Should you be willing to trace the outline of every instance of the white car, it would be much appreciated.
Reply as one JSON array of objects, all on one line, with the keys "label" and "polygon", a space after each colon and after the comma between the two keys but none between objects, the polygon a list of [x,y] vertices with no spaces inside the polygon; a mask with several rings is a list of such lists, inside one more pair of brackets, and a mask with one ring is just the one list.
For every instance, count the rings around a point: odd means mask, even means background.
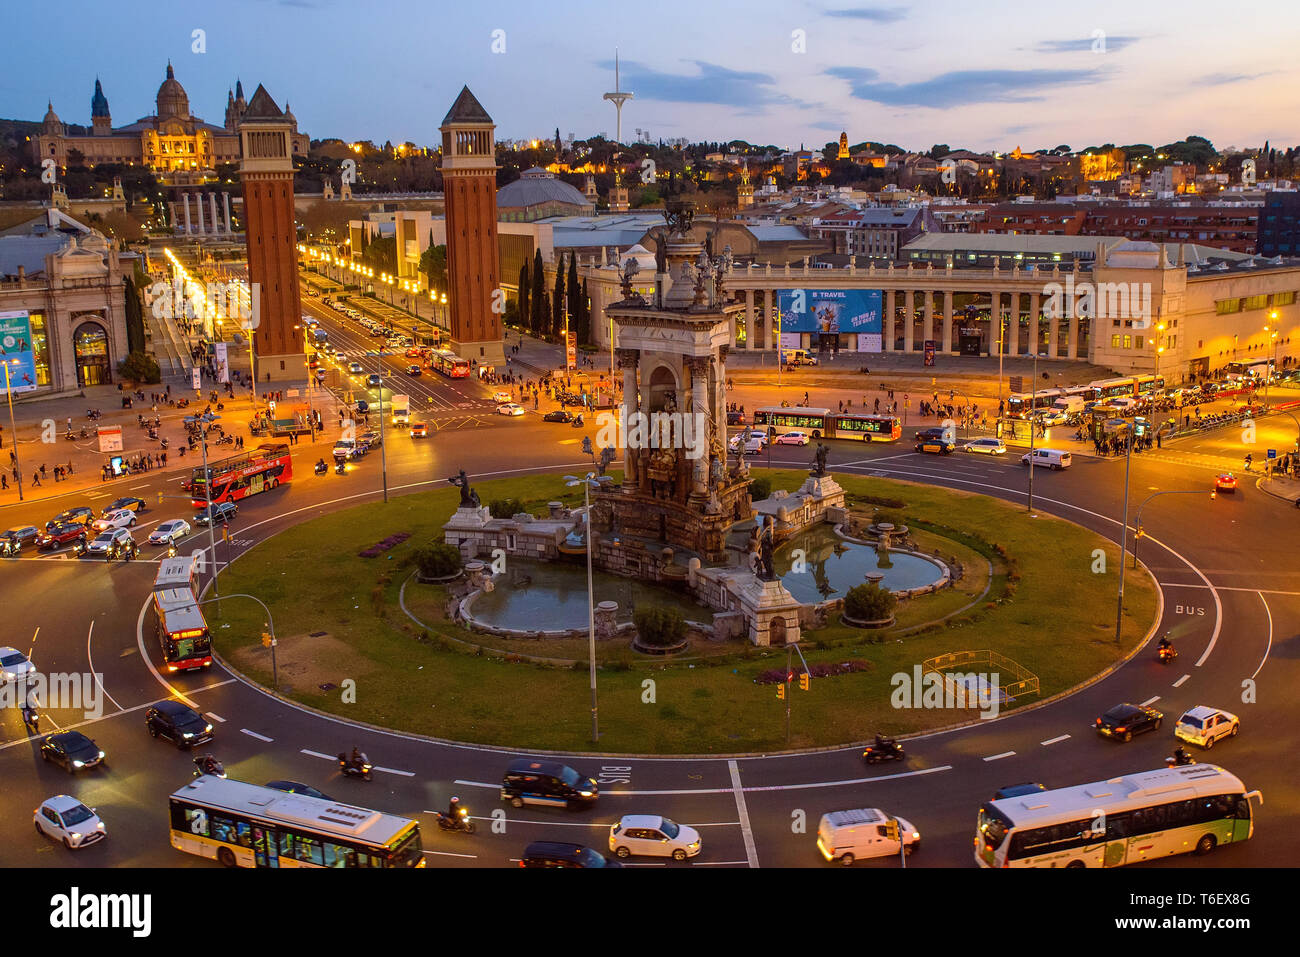
[{"label": "white car", "polygon": [[743,453],[747,455],[757,455],[761,453],[767,444],[761,439],[752,437],[745,441]]},{"label": "white car", "polygon": [[509,404],[513,403],[513,397],[509,392],[503,391],[497,391],[492,394],[492,401],[501,404]]},{"label": "white car", "polygon": [[512,416],[521,416],[525,414],[525,410],[517,404],[513,403],[506,403],[498,406],[496,410],[497,414]]},{"label": "white car", "polygon": [[134,526],[137,521],[135,512],[127,509],[120,509],[109,513],[94,522],[94,528],[102,532],[114,529],[120,529]]},{"label": "white car", "polygon": [[133,538],[128,530],[124,528],[116,528],[102,533],[88,543],[87,550],[88,554],[107,554],[132,542]]},{"label": "white car", "polygon": [[0,680],[7,682],[16,681],[34,670],[33,666],[25,655],[14,647],[0,647]]},{"label": "white car", "polygon": [[806,446],[810,440],[808,434],[801,431],[795,430],[779,435],[773,440],[774,444]]},{"label": "white car", "polygon": [[190,535],[191,527],[188,522],[178,519],[162,522],[149,536],[147,541],[151,544],[172,544],[178,539]]},{"label": "white car", "polygon": [[45,800],[34,814],[35,827],[39,833],[62,841],[69,850],[79,849],[107,838],[105,826],[95,811],[69,795],[58,795]]},{"label": "white car", "polygon": [[699,833],[691,827],[680,825],[667,818],[655,815],[632,815],[624,815],[620,821],[611,827],[609,838],[609,849],[620,858],[626,858],[632,855],[671,857],[679,861],[698,855],[701,849],[701,839]]},{"label": "white car", "polygon": [[[885,856],[897,856],[900,852],[900,839],[905,845],[904,853],[909,855],[920,848],[920,834],[913,825],[903,818],[888,816],[878,808],[868,808],[828,812],[819,821],[817,846],[825,860],[851,866],[857,859]],[[899,840],[892,839],[888,833],[890,820],[897,821]]]},{"label": "white car", "polygon": [[1182,714],[1175,726],[1175,736],[1183,741],[1200,746],[1208,750],[1213,747],[1216,741],[1223,738],[1236,736],[1239,731],[1239,718],[1234,714],[1206,706],[1198,706]]},{"label": "white car", "polygon": [[1001,439],[989,437],[973,439],[964,446],[964,450],[969,453],[976,453],[996,455],[1005,454],[1008,448]]}]

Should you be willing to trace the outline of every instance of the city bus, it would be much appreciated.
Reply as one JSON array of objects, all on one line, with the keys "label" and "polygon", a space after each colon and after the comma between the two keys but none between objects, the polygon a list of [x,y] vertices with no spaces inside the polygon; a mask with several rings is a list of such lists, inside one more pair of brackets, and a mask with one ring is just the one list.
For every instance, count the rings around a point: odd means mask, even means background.
[{"label": "city bus", "polygon": [[1120,397],[1143,398],[1150,397],[1163,391],[1165,383],[1163,376],[1147,374],[1133,377],[1125,377],[1092,381],[1082,393],[1087,401],[1098,401]]},{"label": "city bus", "polygon": [[170,842],[175,849],[218,861],[226,867],[349,867],[384,868],[425,866],[418,821],[325,799],[296,794],[204,774],[170,795]]},{"label": "city bus", "polygon": [[838,413],[828,416],[827,437],[884,442],[898,441],[902,434],[900,417],[888,415]]},{"label": "city bus", "polygon": [[198,603],[198,562],[194,556],[179,556],[162,559],[152,590],[157,621],[157,635],[167,670],[172,672],[210,667],[212,663],[210,634]]},{"label": "city bus", "polygon": [[193,507],[202,509],[206,504],[205,487],[209,479],[211,484],[211,501],[215,503],[236,501],[289,482],[292,477],[292,465],[288,444],[276,443],[261,445],[246,453],[225,459],[207,466],[207,476],[203,467],[194,469],[188,488]]},{"label": "city bus", "polygon": [[1190,852],[1206,854],[1219,845],[1245,841],[1253,835],[1252,799],[1263,801],[1259,791],[1248,791],[1239,779],[1216,765],[1194,764],[1125,775],[1097,783],[1045,791],[987,802],[980,808],[974,840],[974,857],[980,867],[1111,867]]},{"label": "city bus", "polygon": [[770,436],[796,431],[806,432],[814,438],[821,438],[827,431],[827,420],[831,410],[824,408],[798,407],[765,407],[754,410],[753,428],[766,430]]},{"label": "city bus", "polygon": [[1061,389],[1046,389],[1036,392],[1011,394],[1007,401],[1007,416],[1011,418],[1025,418],[1030,414],[1030,410],[1042,410],[1051,408],[1056,400],[1065,394]]},{"label": "city bus", "polygon": [[468,360],[460,357],[448,350],[435,350],[430,353],[429,360],[430,368],[442,375],[452,378],[465,378],[470,376],[470,365]]},{"label": "city bus", "polygon": [[795,431],[805,432],[813,438],[839,438],[886,442],[898,440],[902,435],[901,421],[897,416],[862,413],[834,413],[826,408],[798,407],[767,407],[754,410],[753,429],[766,429],[769,435],[777,435]]},{"label": "city bus", "polygon": [[1225,375],[1229,377],[1236,377],[1256,380],[1262,383],[1267,378],[1271,378],[1274,371],[1274,364],[1272,359],[1264,358],[1245,362],[1230,362],[1224,368]]}]

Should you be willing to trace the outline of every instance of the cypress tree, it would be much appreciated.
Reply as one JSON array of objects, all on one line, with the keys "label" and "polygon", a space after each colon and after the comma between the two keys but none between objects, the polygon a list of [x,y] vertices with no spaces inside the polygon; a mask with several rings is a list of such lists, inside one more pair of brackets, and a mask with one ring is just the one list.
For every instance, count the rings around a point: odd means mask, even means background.
[{"label": "cypress tree", "polygon": [[540,249],[535,251],[531,280],[530,311],[530,327],[534,334],[540,337],[545,335],[549,324],[549,309],[544,309],[544,298],[545,290],[544,285],[543,264]]},{"label": "cypress tree", "polygon": [[564,331],[565,289],[564,258],[562,253],[556,265],[556,275],[552,303],[552,330],[553,334],[562,336]]},{"label": "cypress tree", "polygon": [[578,282],[576,264],[576,255],[571,252],[566,282],[566,287],[571,328],[575,331],[578,343],[586,343],[587,341],[584,328],[581,321],[581,315],[579,301],[581,294]]},{"label": "cypress tree", "polygon": [[521,266],[518,284],[518,314],[520,325],[524,328],[530,328],[531,316],[529,310],[530,285],[528,264],[526,260]]},{"label": "cypress tree", "polygon": [[582,279],[578,306],[579,310],[581,330],[583,330],[580,334],[588,344],[594,344],[594,339],[592,325],[592,318],[590,310],[590,302],[586,277]]}]

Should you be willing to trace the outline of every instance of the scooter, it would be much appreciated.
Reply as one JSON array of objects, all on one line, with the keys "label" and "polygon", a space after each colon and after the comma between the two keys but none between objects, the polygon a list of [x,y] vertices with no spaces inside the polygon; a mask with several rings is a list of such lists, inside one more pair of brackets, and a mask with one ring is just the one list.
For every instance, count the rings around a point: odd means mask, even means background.
[{"label": "scooter", "polygon": [[328,467],[323,460],[317,463],[314,468],[315,474],[320,475],[325,475],[328,471]]},{"label": "scooter", "polygon": [[459,806],[454,817],[440,811],[436,812],[439,827],[445,830],[456,831],[462,831],[468,834],[474,834],[476,827],[474,821],[470,819],[468,809],[463,806]]},{"label": "scooter", "polygon": [[891,738],[877,738],[876,743],[867,747],[863,753],[863,759],[869,764],[873,764],[887,760],[903,760],[905,756],[904,748]]},{"label": "scooter", "polygon": [[194,778],[198,778],[209,774],[226,780],[227,774],[221,762],[215,759],[209,763],[207,755],[193,759],[195,767],[193,773]]},{"label": "scooter", "polygon": [[1168,767],[1173,767],[1198,764],[1193,757],[1186,752],[1179,749],[1175,754],[1166,758],[1165,762]]},{"label": "scooter", "polygon": [[1176,659],[1178,652],[1172,645],[1158,647],[1157,655],[1158,661],[1162,664],[1167,664]]},{"label": "scooter", "polygon": [[75,441],[76,438],[73,432],[69,430],[64,435],[65,440],[70,442]]},{"label": "scooter", "polygon": [[335,473],[338,475],[345,475],[347,471],[346,461],[341,460],[335,464]]},{"label": "scooter", "polygon": [[356,776],[371,781],[372,766],[363,754],[361,764],[354,764],[347,754],[339,753],[337,756],[341,772],[346,776]]}]

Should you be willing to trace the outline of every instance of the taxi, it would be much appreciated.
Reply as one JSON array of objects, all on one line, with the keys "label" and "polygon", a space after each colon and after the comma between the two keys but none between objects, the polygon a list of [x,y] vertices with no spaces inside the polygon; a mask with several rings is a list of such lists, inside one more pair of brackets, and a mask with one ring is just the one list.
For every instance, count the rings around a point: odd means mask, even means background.
[{"label": "taxi", "polygon": [[918,442],[915,447],[915,452],[922,453],[947,455],[953,452],[956,443],[940,438],[926,438]]}]

